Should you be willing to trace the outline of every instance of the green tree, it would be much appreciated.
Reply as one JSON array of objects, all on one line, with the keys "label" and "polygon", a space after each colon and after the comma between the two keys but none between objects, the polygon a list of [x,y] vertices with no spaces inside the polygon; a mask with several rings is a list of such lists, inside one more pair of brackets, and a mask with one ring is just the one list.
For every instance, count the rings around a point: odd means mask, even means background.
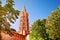
[{"label": "green tree", "polygon": [[39,20],[38,20],[32,24],[32,26],[30,36],[30,40],[39,40],[40,36],[40,25],[41,21]]},{"label": "green tree", "polygon": [[49,39],[50,38],[54,40],[57,38],[60,38],[60,5],[57,10],[53,11],[51,15],[49,15],[49,16],[46,23],[46,29],[47,27],[46,31],[49,35]]},{"label": "green tree", "polygon": [[44,39],[45,40],[49,40],[48,35],[48,33],[46,33],[46,29],[45,25],[46,23],[46,19],[42,19],[44,20],[41,20],[41,25],[40,23],[43,33],[42,31],[42,36]]},{"label": "green tree", "polygon": [[46,19],[41,20],[39,19],[33,23],[32,26],[31,30],[32,30],[30,34],[30,40],[48,40],[48,34],[46,34],[46,28],[45,27]]},{"label": "green tree", "polygon": [[14,5],[14,0],[6,0],[6,4],[3,6],[2,7],[2,2],[0,0],[0,38],[1,36],[1,31],[7,31],[5,32],[9,33],[11,32],[10,25],[11,27],[10,23],[14,23],[18,17],[19,13],[19,11],[14,9],[13,7]]}]

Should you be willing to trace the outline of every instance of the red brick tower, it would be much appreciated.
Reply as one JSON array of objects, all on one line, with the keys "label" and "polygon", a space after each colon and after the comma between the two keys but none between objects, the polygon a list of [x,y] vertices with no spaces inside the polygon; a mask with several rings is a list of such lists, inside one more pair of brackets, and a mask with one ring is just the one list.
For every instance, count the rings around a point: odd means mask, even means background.
[{"label": "red brick tower", "polygon": [[20,14],[20,23],[19,30],[19,34],[26,35],[26,37],[29,33],[29,25],[28,14],[26,11],[25,5],[21,13]]}]

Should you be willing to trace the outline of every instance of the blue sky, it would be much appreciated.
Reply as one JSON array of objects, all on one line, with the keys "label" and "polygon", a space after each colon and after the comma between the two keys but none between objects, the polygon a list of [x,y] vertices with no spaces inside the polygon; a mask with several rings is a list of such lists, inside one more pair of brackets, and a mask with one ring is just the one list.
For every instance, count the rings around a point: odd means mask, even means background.
[{"label": "blue sky", "polygon": [[[49,14],[50,15],[53,10],[56,10],[58,6],[60,5],[60,0],[14,0],[15,1],[15,5],[14,6],[15,9],[22,11],[24,4],[29,15],[29,23],[31,25],[34,21],[36,21],[37,19],[44,19],[44,18],[47,18]],[[19,27],[20,18],[18,18],[14,24],[12,24],[12,26],[10,26],[18,31]],[[3,6],[5,4],[5,1],[4,0],[1,1],[3,2]],[[20,16],[19,16],[20,17]]]}]

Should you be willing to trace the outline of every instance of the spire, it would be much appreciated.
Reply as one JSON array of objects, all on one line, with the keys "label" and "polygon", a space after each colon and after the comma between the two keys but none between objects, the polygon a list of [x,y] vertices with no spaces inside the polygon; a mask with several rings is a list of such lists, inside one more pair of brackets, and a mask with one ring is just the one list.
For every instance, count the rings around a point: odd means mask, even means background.
[{"label": "spire", "polygon": [[29,33],[29,25],[28,14],[26,11],[26,9],[24,5],[22,12],[20,14],[20,22],[19,26],[20,24],[19,29],[19,34],[26,35],[30,34]]},{"label": "spire", "polygon": [[26,11],[26,8],[24,4],[23,9],[22,11]]}]

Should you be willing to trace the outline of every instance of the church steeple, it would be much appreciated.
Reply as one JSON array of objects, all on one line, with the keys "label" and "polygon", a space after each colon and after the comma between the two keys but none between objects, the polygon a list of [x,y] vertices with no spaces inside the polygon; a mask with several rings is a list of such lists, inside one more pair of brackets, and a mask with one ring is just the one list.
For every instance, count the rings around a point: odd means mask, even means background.
[{"label": "church steeple", "polygon": [[30,34],[29,33],[29,25],[28,14],[26,11],[26,9],[24,5],[22,12],[20,14],[20,23],[19,30],[19,34],[26,35]]},{"label": "church steeple", "polygon": [[25,5],[24,4],[22,12],[23,11],[27,12],[26,11]]}]

